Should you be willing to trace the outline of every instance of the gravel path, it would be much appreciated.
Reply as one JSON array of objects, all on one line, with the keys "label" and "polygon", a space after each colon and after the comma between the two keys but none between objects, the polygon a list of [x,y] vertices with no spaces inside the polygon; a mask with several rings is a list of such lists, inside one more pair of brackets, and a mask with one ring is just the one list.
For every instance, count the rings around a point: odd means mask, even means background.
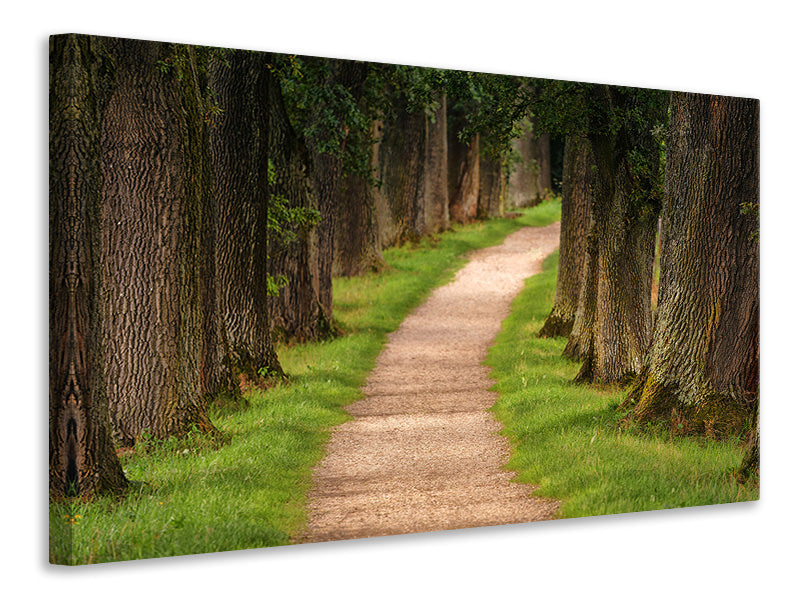
[{"label": "gravel path", "polygon": [[476,251],[454,281],[438,289],[392,333],[364,387],[365,397],[347,407],[354,419],[335,428],[323,459],[315,469],[308,529],[298,541],[309,542],[483,526],[551,519],[558,507],[558,501],[531,497],[532,487],[510,481],[514,474],[503,468],[510,451],[499,424],[488,410],[498,395],[488,390],[495,382],[488,377],[489,368],[482,365],[515,296],[519,293],[526,278],[540,271],[542,260],[558,247],[560,223],[541,228],[527,227],[508,236],[503,244]]}]

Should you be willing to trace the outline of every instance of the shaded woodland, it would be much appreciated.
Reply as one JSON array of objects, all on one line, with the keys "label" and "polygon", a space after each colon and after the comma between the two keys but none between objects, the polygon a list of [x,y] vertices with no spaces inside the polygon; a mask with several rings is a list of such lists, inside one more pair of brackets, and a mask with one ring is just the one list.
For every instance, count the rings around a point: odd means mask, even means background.
[{"label": "shaded woodland", "polygon": [[55,499],[125,490],[127,484],[117,454],[144,438],[164,439],[194,431],[216,434],[207,409],[214,402],[247,403],[243,394],[284,377],[274,345],[327,340],[341,334],[332,309],[333,279],[384,269],[383,251],[476,220],[514,216],[514,211],[561,194],[562,212],[557,291],[552,312],[539,335],[564,338],[564,354],[576,360],[575,384],[630,385],[619,423],[679,423],[684,433],[711,437],[746,434],[752,441],[742,477],[758,471],[759,295],[759,105],[757,100],[152,42],[63,34],[50,40],[50,495]]}]

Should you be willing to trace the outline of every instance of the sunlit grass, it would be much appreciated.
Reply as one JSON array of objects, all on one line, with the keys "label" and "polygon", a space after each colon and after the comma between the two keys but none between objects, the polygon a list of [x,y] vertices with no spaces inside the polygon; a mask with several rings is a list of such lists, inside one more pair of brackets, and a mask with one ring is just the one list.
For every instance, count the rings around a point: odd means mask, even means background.
[{"label": "sunlit grass", "polygon": [[138,447],[135,454],[123,457],[123,465],[135,487],[122,498],[100,498],[90,503],[52,504],[50,512],[50,560],[57,563],[80,564],[212,552],[289,544],[305,525],[306,515],[305,503],[313,466],[321,458],[331,427],[348,419],[343,407],[361,396],[360,389],[389,333],[437,286],[446,282],[466,260],[467,251],[501,243],[505,236],[524,225],[544,225],[560,218],[560,202],[553,201],[525,211],[521,219],[499,219],[463,226],[430,239],[385,251],[387,271],[334,281],[334,317],[347,335],[327,342],[278,348],[278,354],[289,379],[269,390],[249,393],[249,408],[237,411],[214,411],[212,421],[230,442],[221,446],[202,433]]},{"label": "sunlit grass", "polygon": [[552,305],[556,281],[557,251],[545,261],[544,272],[529,279],[522,293],[517,297],[488,358],[500,397],[493,410],[502,423],[514,449],[509,468],[517,472],[519,481],[539,485],[536,494],[563,500],[560,517],[575,517],[753,500],[758,499],[758,489],[736,483],[733,473],[743,458],[743,448],[738,440],[709,441],[673,436],[663,430],[624,432],[617,427],[616,407],[624,395],[624,389],[572,384],[579,365],[561,356],[566,339],[540,339],[536,337]]}]

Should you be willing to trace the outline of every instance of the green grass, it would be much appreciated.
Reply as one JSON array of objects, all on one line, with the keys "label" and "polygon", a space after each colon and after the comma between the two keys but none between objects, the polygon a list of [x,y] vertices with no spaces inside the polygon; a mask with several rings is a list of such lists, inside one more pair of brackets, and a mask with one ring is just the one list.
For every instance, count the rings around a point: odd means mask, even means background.
[{"label": "green grass", "polygon": [[615,408],[624,396],[624,389],[571,384],[579,365],[562,357],[565,338],[541,339],[535,337],[551,309],[555,288],[558,252],[546,259],[543,273],[530,278],[521,294],[517,297],[487,360],[492,370],[500,397],[493,409],[514,449],[508,467],[517,472],[517,481],[540,485],[536,494],[563,500],[560,517],[576,517],[754,500],[758,499],[758,489],[736,483],[733,473],[742,460],[743,448],[738,440],[712,441],[673,436],[663,429],[623,431],[618,428]]},{"label": "green grass", "polygon": [[312,467],[321,457],[331,428],[349,418],[342,408],[360,397],[360,389],[389,333],[436,287],[447,281],[466,261],[465,252],[500,243],[505,236],[524,225],[545,225],[560,218],[560,203],[556,200],[525,211],[519,220],[499,219],[463,226],[417,244],[385,250],[385,259],[391,268],[381,273],[334,281],[334,316],[347,335],[327,342],[278,348],[280,360],[290,379],[269,390],[249,393],[250,407],[240,411],[215,411],[211,419],[230,441],[219,448],[210,437],[201,434],[139,446],[135,454],[122,458],[128,477],[138,485],[122,498],[99,498],[92,502],[50,505],[50,560],[55,563],[81,564],[212,552],[288,544],[306,523],[305,503]]}]

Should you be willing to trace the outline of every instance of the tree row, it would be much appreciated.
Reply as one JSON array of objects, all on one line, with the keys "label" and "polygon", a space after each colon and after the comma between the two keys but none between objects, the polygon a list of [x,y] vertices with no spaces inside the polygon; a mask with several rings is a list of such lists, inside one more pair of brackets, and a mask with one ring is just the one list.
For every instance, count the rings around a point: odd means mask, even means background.
[{"label": "tree row", "polygon": [[51,37],[50,66],[50,488],[53,498],[124,489],[126,482],[115,451],[147,436],[160,439],[194,430],[215,432],[206,412],[210,402],[228,398],[242,403],[242,392],[283,375],[274,348],[275,341],[322,340],[337,334],[332,312],[332,277],[383,268],[382,249],[473,220],[503,214],[505,207],[539,202],[551,188],[548,134],[533,130],[528,100],[537,91],[518,78],[81,35]]}]

